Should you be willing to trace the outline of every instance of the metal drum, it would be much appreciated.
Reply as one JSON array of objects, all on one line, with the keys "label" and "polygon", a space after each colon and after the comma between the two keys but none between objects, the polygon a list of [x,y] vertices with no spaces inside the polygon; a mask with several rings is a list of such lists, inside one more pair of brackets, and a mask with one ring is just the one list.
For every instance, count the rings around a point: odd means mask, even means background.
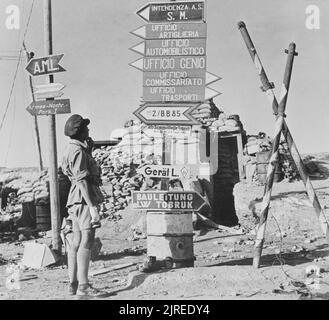
[{"label": "metal drum", "polygon": [[36,205],[36,229],[40,231],[46,231],[51,230],[51,222],[50,205]]},{"label": "metal drum", "polygon": [[192,212],[176,212],[172,213],[158,212],[147,212],[146,222],[147,224],[147,252],[148,256],[155,256],[157,260],[161,260],[170,257],[172,258],[176,268],[185,267],[194,267],[193,235]]}]

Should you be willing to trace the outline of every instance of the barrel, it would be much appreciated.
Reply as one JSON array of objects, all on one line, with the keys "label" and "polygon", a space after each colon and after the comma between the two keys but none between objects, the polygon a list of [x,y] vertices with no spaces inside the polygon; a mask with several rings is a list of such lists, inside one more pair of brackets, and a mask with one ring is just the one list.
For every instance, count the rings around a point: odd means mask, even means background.
[{"label": "barrel", "polygon": [[[257,163],[256,168],[257,172],[258,180],[260,183],[265,184],[266,182],[267,172],[269,160],[271,155],[271,151],[265,151],[263,152],[258,152],[256,155],[256,159]],[[282,171],[281,173],[279,162],[276,165],[274,173],[274,182],[280,182],[282,179]]]},{"label": "barrel", "polygon": [[17,219],[16,225],[18,228],[21,227],[26,227],[35,228],[36,226],[36,209],[33,201],[30,202],[23,202],[22,205],[22,215],[18,221]]},{"label": "barrel", "polygon": [[176,268],[187,267],[194,267],[193,234],[192,212],[175,212],[171,213],[163,212],[152,212],[148,211],[146,219],[147,229],[147,252],[148,256],[155,256],[157,260],[163,260],[169,257],[171,258]]},{"label": "barrel", "polygon": [[46,231],[51,230],[51,220],[50,209],[50,205],[36,205],[36,226],[37,230],[42,231]]}]

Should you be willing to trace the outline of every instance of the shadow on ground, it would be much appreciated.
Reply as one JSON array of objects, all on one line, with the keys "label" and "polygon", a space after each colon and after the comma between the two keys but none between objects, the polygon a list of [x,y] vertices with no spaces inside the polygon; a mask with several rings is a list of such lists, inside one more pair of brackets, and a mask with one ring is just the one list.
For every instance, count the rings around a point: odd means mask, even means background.
[{"label": "shadow on ground", "polygon": [[[261,267],[268,267],[276,265],[280,265],[283,264],[291,266],[296,266],[302,264],[307,263],[311,261],[306,255],[312,255],[313,259],[325,257],[329,256],[329,252],[328,245],[324,244],[325,245],[319,245],[316,249],[297,253],[292,252],[290,253],[282,253],[281,255],[273,254],[269,254],[261,256]],[[253,261],[253,258],[245,258],[236,260],[228,261],[216,264],[208,265],[205,267],[222,266],[231,266],[235,265],[240,266],[252,265]],[[322,250],[326,248],[328,250]]]}]

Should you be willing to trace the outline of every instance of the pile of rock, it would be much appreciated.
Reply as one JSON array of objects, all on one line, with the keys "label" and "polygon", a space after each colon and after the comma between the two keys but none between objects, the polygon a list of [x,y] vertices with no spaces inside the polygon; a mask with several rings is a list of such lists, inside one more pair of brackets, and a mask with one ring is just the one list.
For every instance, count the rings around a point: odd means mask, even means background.
[{"label": "pile of rock", "polygon": [[102,188],[106,194],[106,198],[103,211],[111,214],[128,206],[131,196],[132,190],[140,190],[144,182],[144,178],[141,174],[137,173],[137,169],[147,164],[161,164],[162,137],[154,131],[136,121],[132,121],[123,133],[120,141],[116,146],[102,147],[93,151],[93,156],[101,170],[101,177],[103,184]]},{"label": "pile of rock", "polygon": [[30,202],[35,201],[33,202],[37,205],[44,204],[48,204],[49,202],[49,177],[48,173],[45,169],[36,180],[32,182],[28,181],[17,191],[18,203]]}]

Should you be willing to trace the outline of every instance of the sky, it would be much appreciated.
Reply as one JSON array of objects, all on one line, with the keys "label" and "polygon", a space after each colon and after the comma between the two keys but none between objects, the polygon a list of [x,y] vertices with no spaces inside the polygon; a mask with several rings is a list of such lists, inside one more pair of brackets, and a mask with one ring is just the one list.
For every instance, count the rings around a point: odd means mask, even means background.
[{"label": "sky", "polygon": [[[266,96],[260,89],[261,84],[237,26],[237,21],[244,21],[266,70],[269,80],[274,82],[276,95],[279,99],[287,55],[283,52],[291,42],[295,42],[299,55],[295,58],[286,112],[286,120],[300,153],[328,152],[329,124],[328,102],[329,46],[329,0],[208,0],[206,13],[207,29],[207,70],[223,79],[209,86],[223,94],[213,100],[229,114],[239,114],[248,135],[262,131],[273,137],[274,127],[274,117]],[[147,0],[52,0],[53,28],[53,54],[65,54],[60,64],[68,71],[54,75],[55,81],[66,85],[62,98],[70,98],[72,112],[90,118],[90,135],[95,140],[109,139],[112,131],[123,126],[125,120],[136,119],[132,112],[138,108],[142,91],[142,72],[128,65],[142,56],[128,49],[141,41],[129,32],[145,24],[143,20],[134,13],[145,4]],[[33,127],[33,118],[25,109],[32,102],[25,59],[19,66],[12,96],[0,135],[0,166],[13,167],[39,165]],[[0,122],[4,115],[16,67],[17,61],[2,60],[2,56],[18,56],[22,43],[29,13],[33,0],[0,0]],[[43,0],[35,0],[30,22],[25,38],[27,49],[34,52],[36,57],[44,56]],[[47,117],[41,115],[38,119],[40,130],[42,152],[44,163],[48,165],[49,126]],[[67,140],[63,133],[68,114],[56,115],[57,145],[59,163]],[[15,4],[20,10],[20,30],[8,30],[6,26],[7,7]],[[306,27],[306,8],[310,5],[316,5],[320,11],[320,28],[311,30]],[[45,83],[45,76],[33,78],[35,84]]]}]

